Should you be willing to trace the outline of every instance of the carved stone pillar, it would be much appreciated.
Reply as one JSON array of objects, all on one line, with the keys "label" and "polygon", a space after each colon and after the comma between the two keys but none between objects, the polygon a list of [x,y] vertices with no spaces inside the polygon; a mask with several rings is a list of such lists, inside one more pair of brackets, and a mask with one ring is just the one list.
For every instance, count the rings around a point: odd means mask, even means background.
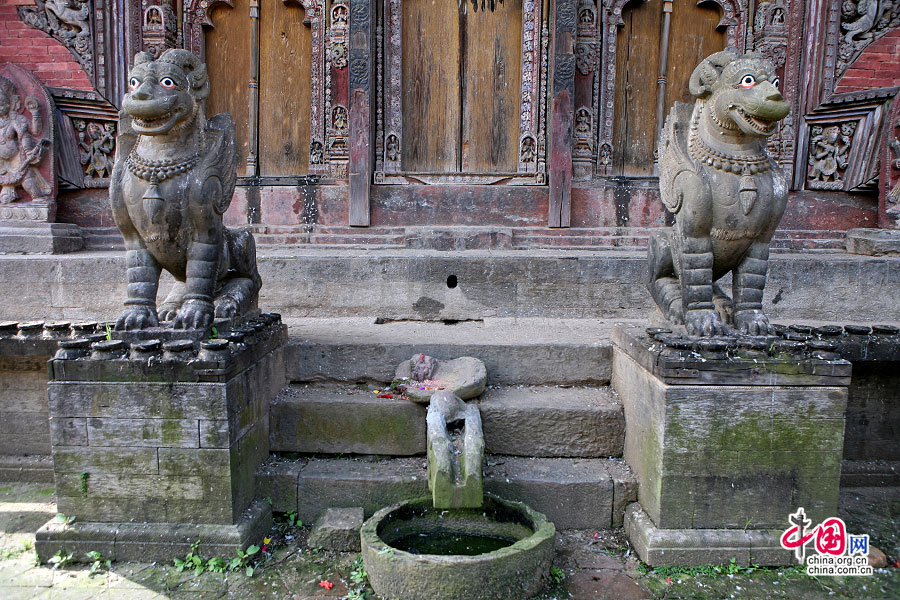
[{"label": "carved stone pillar", "polygon": [[57,181],[55,150],[55,107],[47,90],[31,73],[11,63],[3,63],[0,67],[0,252],[61,253],[81,249],[82,243],[79,227],[68,224],[55,224]]},{"label": "carved stone pillar", "polygon": [[554,0],[553,5],[554,22],[552,66],[552,84],[549,135],[549,206],[548,226],[553,227],[568,227],[570,223],[570,213],[574,109],[574,94],[576,19],[576,0]]},{"label": "carved stone pillar", "polygon": [[349,92],[350,102],[349,111],[350,125],[349,158],[350,208],[349,222],[350,226],[366,226],[370,225],[369,203],[372,173],[372,144],[373,54],[372,50],[374,13],[374,4],[369,0],[350,0],[349,66]]}]

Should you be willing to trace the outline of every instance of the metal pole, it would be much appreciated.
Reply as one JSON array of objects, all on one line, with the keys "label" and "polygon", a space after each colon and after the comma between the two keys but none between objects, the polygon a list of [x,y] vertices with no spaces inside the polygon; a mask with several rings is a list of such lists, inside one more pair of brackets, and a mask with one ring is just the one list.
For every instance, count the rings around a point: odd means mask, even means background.
[{"label": "metal pole", "polygon": [[258,175],[258,114],[259,92],[259,0],[250,0],[251,36],[251,69],[249,85],[249,145],[246,172],[247,177],[254,177]]}]

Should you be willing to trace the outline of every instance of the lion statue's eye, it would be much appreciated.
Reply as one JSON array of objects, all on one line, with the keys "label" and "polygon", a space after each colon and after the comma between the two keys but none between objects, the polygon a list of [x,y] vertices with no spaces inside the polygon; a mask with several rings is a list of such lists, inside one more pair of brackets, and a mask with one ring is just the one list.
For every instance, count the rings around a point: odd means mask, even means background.
[{"label": "lion statue's eye", "polygon": [[163,88],[168,89],[173,89],[176,87],[176,83],[171,77],[165,77],[160,80],[160,84]]},{"label": "lion statue's eye", "polygon": [[740,85],[745,88],[750,88],[754,86],[756,82],[755,76],[749,74],[745,74],[741,80]]},{"label": "lion statue's eye", "polygon": [[129,81],[129,85],[131,90],[135,90],[139,87],[141,82],[135,77],[131,77]]}]

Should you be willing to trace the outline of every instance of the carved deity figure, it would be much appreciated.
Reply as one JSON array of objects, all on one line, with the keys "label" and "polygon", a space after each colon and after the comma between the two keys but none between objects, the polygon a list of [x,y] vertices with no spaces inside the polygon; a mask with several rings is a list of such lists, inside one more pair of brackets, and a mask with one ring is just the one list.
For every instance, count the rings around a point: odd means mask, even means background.
[{"label": "carved deity figure", "polygon": [[810,167],[809,174],[810,179],[823,182],[834,182],[840,179],[839,171],[845,170],[849,163],[848,159],[851,140],[848,130],[837,125],[825,126],[827,127],[815,126],[811,128],[810,151],[808,162]]},{"label": "carved deity figure", "polygon": [[80,163],[84,166],[86,176],[94,178],[103,178],[108,177],[111,166],[110,156],[115,146],[114,131],[111,122],[103,126],[97,123],[89,123],[82,126],[83,130],[79,132]]},{"label": "carved deity figure", "polygon": [[[255,243],[250,232],[224,228],[222,216],[231,202],[239,156],[234,140],[234,123],[229,114],[219,114],[207,120],[204,106],[210,87],[205,64],[189,51],[178,49],[165,51],[157,60],[145,52],[137,53],[129,79],[129,92],[124,96],[118,129],[117,158],[110,184],[110,197],[114,218],[125,240],[128,285],[124,311],[115,327],[120,330],[143,329],[171,319],[173,328],[202,329],[212,324],[214,317],[237,317],[254,307],[262,283],[256,267]],[[177,283],[157,310],[156,297],[161,269],[171,272]]]},{"label": "carved deity figure", "polygon": [[43,131],[43,122],[37,99],[30,97],[25,100],[25,107],[30,114],[30,118],[21,112],[20,101],[15,84],[8,78],[0,76],[0,203],[7,204],[18,200],[17,188],[22,187],[36,202],[49,203],[53,201],[53,188],[39,172],[38,166],[43,159],[51,144],[50,140],[41,138]]},{"label": "carved deity figure", "polygon": [[[729,333],[732,326],[744,333],[758,335],[772,331],[762,308],[770,241],[783,214],[788,194],[784,172],[766,152],[766,138],[774,133],[778,122],[788,114],[789,106],[780,94],[773,64],[756,54],[740,55],[730,49],[708,56],[692,73],[689,90],[696,99],[694,106],[677,102],[671,110],[661,134],[659,148],[660,192],[664,204],[675,216],[674,228],[653,234],[649,246],[650,292],[662,312],[672,322],[684,324],[689,334],[708,336]],[[733,272],[733,298],[729,298],[715,282],[728,272]]]}]

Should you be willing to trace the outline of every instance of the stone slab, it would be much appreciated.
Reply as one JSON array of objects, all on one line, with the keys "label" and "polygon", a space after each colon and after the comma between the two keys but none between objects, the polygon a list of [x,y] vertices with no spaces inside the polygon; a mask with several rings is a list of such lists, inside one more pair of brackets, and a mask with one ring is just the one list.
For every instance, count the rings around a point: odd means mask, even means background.
[{"label": "stone slab", "polygon": [[624,524],[625,533],[641,560],[651,566],[689,566],[711,564],[728,564],[733,558],[738,565],[780,566],[794,564],[793,554],[780,546],[780,531],[729,529],[659,529],[638,503],[632,503],[626,508]]},{"label": "stone slab", "polygon": [[665,529],[774,528],[782,525],[786,516],[802,505],[817,523],[835,514],[837,506],[847,389],[840,386],[772,386],[764,375],[756,385],[668,385],[632,358],[628,348],[616,347],[613,383],[624,405],[627,427],[624,456],[639,482],[639,501],[656,525]]},{"label": "stone slab", "polygon": [[348,384],[339,385],[313,385],[288,385],[272,402],[270,408],[270,442],[272,451],[281,452],[369,454],[406,456],[425,453],[425,407],[405,399],[382,398],[366,389],[361,389]]},{"label": "stone slab", "polygon": [[[396,367],[394,379],[409,381],[405,393],[409,399],[421,404],[428,404],[435,388],[439,390],[445,390],[454,394],[463,400],[468,400],[479,396],[485,389],[487,378],[486,370],[483,362],[473,357],[461,357],[443,361],[437,361],[423,354],[416,354],[410,359],[402,362]],[[424,385],[422,381],[413,379],[413,364],[420,359],[429,365],[428,370],[433,372],[426,376],[421,373],[417,376],[428,380],[433,385]]]},{"label": "stone slab", "polygon": [[[506,499],[522,501],[545,515],[560,528],[607,528],[621,525],[624,507],[637,499],[637,489],[633,476],[621,461],[597,459],[537,459],[487,456],[484,478],[485,490]],[[308,463],[270,460],[257,473],[259,496],[272,498],[275,511],[288,512],[295,509],[304,522],[314,522],[327,508],[363,506],[366,518],[384,506],[415,498],[429,496],[426,466],[423,458],[395,458],[377,461],[326,459],[310,459]]]},{"label": "stone slab", "polygon": [[[53,254],[61,254],[79,251],[84,246],[81,230],[77,225],[65,223],[53,223],[30,221],[9,221],[5,220],[0,223],[0,253]],[[46,220],[47,214],[42,216]]]},{"label": "stone slab", "polygon": [[871,229],[860,228],[847,230],[845,244],[847,252],[853,254],[871,256],[895,256],[900,255],[900,231],[889,229]]},{"label": "stone slab", "polygon": [[40,528],[36,533],[35,548],[41,561],[45,562],[59,551],[74,554],[73,559],[80,562],[89,562],[86,553],[96,550],[103,556],[119,562],[171,562],[174,557],[184,557],[196,540],[201,540],[200,552],[207,557],[217,556],[232,557],[237,549],[245,550],[250,544],[259,544],[272,527],[271,506],[263,501],[256,501],[242,514],[234,525],[216,525],[185,523],[85,522],[76,521],[68,526],[52,520]]},{"label": "stone slab", "polygon": [[361,547],[359,533],[364,521],[364,512],[362,507],[350,507],[346,508],[333,508],[325,510],[312,527],[308,540],[308,545],[311,549],[320,547],[329,550],[341,552],[359,552]]},{"label": "stone slab", "polygon": [[493,386],[485,391],[479,402],[485,438],[486,451],[492,454],[543,457],[608,457],[621,456],[624,442],[625,428],[624,413],[621,404],[608,387],[586,387],[564,388],[553,386]]}]

